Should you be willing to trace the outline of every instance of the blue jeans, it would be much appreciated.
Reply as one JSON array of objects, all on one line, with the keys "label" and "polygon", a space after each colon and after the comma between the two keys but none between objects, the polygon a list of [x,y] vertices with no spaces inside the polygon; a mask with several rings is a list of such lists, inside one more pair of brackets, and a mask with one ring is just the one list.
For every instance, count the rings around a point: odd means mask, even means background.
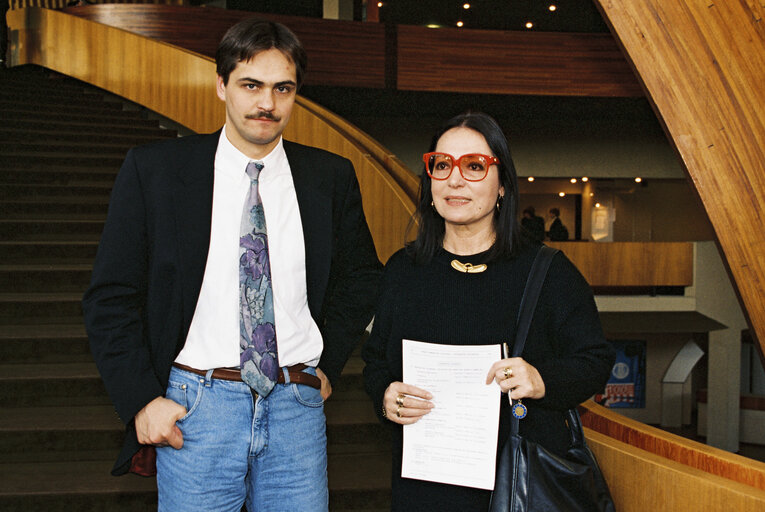
[{"label": "blue jeans", "polygon": [[[326,511],[328,507],[326,433],[323,403],[319,390],[305,385],[291,384],[277,384],[267,398],[254,400],[249,387],[245,383],[211,379],[212,370],[204,377],[172,367],[166,397],[186,407],[188,413],[176,423],[183,433],[184,445],[179,451],[169,447],[157,448],[157,478],[160,512],[196,511],[239,512],[244,502],[250,512],[298,510],[305,511]],[[315,369],[309,368],[305,372],[315,373]]]}]

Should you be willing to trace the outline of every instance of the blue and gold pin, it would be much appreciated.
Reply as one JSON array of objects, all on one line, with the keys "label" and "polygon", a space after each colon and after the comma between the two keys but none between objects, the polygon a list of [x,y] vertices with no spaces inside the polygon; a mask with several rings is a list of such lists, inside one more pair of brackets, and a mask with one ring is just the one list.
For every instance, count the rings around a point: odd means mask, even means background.
[{"label": "blue and gold pin", "polygon": [[528,412],[526,406],[522,404],[521,400],[519,400],[511,406],[512,415],[519,420],[525,418]]}]

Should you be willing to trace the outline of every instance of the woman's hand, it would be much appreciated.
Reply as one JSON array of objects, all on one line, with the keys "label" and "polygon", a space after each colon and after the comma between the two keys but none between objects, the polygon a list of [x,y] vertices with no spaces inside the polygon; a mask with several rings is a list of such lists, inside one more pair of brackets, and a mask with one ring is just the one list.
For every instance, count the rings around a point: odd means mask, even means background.
[{"label": "woman's hand", "polygon": [[383,413],[388,420],[403,425],[412,424],[416,422],[423,416],[429,413],[434,406],[429,400],[432,399],[432,394],[419,388],[396,381],[391,383],[385,391],[383,399]]},{"label": "woman's hand", "polygon": [[503,393],[510,393],[510,397],[515,400],[526,398],[539,399],[545,397],[545,386],[544,382],[536,368],[521,358],[520,357],[503,359],[498,361],[493,364],[488,373],[486,380],[487,385],[494,380],[498,383]]}]

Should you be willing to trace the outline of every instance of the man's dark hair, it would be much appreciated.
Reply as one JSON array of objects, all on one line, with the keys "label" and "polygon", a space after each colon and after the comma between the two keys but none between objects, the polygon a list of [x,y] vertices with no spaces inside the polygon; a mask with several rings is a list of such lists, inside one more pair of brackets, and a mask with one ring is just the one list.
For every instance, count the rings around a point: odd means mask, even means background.
[{"label": "man's dark hair", "polygon": [[[432,139],[429,152],[435,151],[438,141],[444,133],[453,128],[462,127],[472,129],[483,136],[492,152],[499,159],[498,170],[500,186],[504,187],[505,195],[499,202],[499,209],[495,208],[493,217],[496,239],[488,255],[489,260],[512,256],[517,248],[519,237],[519,229],[517,220],[519,199],[516,172],[505,135],[496,121],[485,113],[470,111],[454,117],[445,123]],[[431,179],[423,168],[420,186],[419,201],[415,214],[415,219],[418,223],[417,238],[407,246],[417,263],[428,263],[442,246],[445,229],[444,219],[439,215],[431,204],[433,200],[431,188]]]},{"label": "man's dark hair", "polygon": [[292,31],[282,24],[253,18],[249,18],[234,25],[226,32],[218,46],[215,57],[217,74],[223,79],[223,83],[227,85],[230,73],[234,70],[239,62],[251,60],[257,53],[274,48],[279,50],[294,63],[296,70],[296,80],[298,89],[302,84],[307,63],[307,58],[305,50],[297,37]]}]

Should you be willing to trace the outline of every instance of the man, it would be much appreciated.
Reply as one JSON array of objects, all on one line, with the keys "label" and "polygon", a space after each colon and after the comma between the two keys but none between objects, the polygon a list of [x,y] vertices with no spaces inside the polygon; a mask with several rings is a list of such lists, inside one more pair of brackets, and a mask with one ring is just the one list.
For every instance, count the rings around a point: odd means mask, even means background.
[{"label": "man", "polygon": [[381,267],[363,214],[359,188],[351,162],[334,154],[285,141],[280,137],[289,119],[306,66],[305,52],[294,34],[281,24],[247,19],[228,30],[217,49],[217,94],[226,104],[226,124],[219,133],[186,137],[130,150],[116,181],[90,287],[82,301],[92,352],[119,417],[127,424],[127,437],[112,474],[121,474],[143,463],[147,446],[155,446],[160,510],[239,510],[244,502],[249,510],[327,510],[326,441],[323,400],[328,398],[352,349],[371,317]]},{"label": "man", "polygon": [[529,206],[523,210],[523,216],[521,220],[521,224],[531,238],[539,242],[543,242],[545,237],[545,224],[543,218],[535,214],[535,209],[533,206]]},{"label": "man", "polygon": [[569,237],[568,231],[560,219],[560,213],[559,209],[554,207],[549,210],[549,214],[552,219],[548,233],[548,236],[551,241],[567,241]]}]

